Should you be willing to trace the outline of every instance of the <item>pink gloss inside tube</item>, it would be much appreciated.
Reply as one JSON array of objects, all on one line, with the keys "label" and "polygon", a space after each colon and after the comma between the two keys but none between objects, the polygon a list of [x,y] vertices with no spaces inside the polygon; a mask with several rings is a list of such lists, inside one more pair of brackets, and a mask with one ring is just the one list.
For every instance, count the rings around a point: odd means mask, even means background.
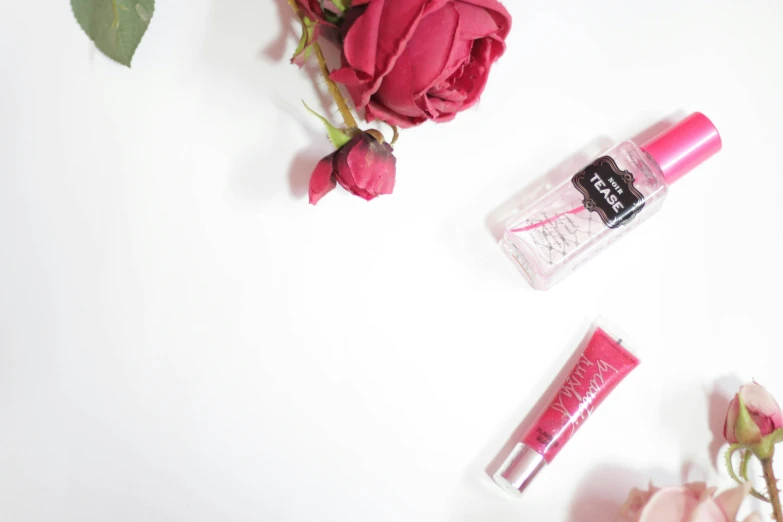
[{"label": "pink gloss inside tube", "polygon": [[513,493],[520,493],[545,466],[550,463],[580,427],[624,377],[639,365],[639,359],[621,345],[621,340],[616,340],[600,328],[596,328],[583,351],[577,359],[565,380],[559,386],[555,395],[518,442],[493,477],[500,486]]}]

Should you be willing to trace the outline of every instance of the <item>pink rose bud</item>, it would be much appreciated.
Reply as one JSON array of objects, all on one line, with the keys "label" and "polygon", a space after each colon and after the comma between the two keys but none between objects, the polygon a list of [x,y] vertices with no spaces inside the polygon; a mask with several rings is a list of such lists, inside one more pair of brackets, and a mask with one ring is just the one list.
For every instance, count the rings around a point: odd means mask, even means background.
[{"label": "pink rose bud", "polygon": [[[650,485],[649,491],[632,490],[616,522],[735,522],[740,505],[750,490],[749,484],[728,490],[716,496],[714,488],[708,488],[704,483],[690,483],[682,486],[659,489]],[[761,518],[755,513],[747,517],[743,522],[761,522]]]},{"label": "pink rose bud", "polygon": [[[724,427],[724,436],[729,443],[736,444],[751,445],[759,443],[763,437],[767,436],[783,426],[783,412],[773,397],[760,385],[754,382],[742,386],[731,402],[729,406]],[[744,416],[743,407],[748,414]]]},{"label": "pink rose bud", "polygon": [[[314,205],[339,183],[344,189],[366,200],[370,200],[382,194],[391,194],[394,188],[396,172],[396,159],[392,153],[393,149],[388,143],[384,143],[369,132],[361,131],[338,150],[323,159],[318,163],[311,176],[309,190],[310,203]],[[374,132],[379,138],[381,133]]]}]

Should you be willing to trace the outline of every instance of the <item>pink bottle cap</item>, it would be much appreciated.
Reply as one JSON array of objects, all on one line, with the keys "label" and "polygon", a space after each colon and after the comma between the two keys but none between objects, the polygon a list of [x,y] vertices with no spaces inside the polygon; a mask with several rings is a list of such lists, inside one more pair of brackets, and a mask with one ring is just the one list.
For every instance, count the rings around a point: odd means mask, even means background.
[{"label": "pink bottle cap", "polygon": [[713,123],[705,116],[698,112],[692,114],[645,143],[641,148],[651,156],[661,168],[668,183],[673,183],[719,151],[723,145],[719,134]]}]

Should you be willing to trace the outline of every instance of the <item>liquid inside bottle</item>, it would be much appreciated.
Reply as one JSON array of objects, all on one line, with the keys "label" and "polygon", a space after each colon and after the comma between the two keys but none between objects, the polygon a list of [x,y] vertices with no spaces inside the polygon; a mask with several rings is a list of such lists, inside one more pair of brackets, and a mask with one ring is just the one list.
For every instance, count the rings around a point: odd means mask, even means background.
[{"label": "liquid inside bottle", "polygon": [[632,142],[624,142],[608,151],[578,173],[563,173],[560,179],[555,180],[555,187],[539,199],[520,211],[507,222],[502,243],[503,248],[535,288],[548,289],[658,211],[667,193],[668,187],[663,171],[654,160]]}]

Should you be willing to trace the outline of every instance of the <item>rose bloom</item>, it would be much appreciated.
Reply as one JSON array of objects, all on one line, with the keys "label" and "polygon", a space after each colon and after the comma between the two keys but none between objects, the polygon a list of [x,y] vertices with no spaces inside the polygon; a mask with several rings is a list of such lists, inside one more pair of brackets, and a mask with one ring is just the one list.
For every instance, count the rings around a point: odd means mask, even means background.
[{"label": "rose bloom", "polygon": [[[759,429],[761,438],[783,427],[783,414],[780,407],[770,393],[759,384],[754,382],[742,386],[730,403],[724,427],[724,436],[729,443],[738,443],[735,430],[739,413],[739,398],[740,396],[753,421]],[[754,444],[760,441],[759,437],[758,440],[742,440],[742,444]]]},{"label": "rose bloom", "polygon": [[380,195],[392,193],[394,187],[396,174],[396,159],[393,155],[393,149],[389,144],[381,141],[372,134],[378,131],[362,132],[358,133],[338,150],[324,158],[318,163],[311,176],[309,188],[309,201],[314,205],[339,183],[344,189],[366,200],[370,200]]},{"label": "rose bloom", "polygon": [[[706,487],[705,483],[690,483],[685,485],[660,489],[650,486],[648,491],[632,490],[616,522],[736,522],[737,513],[742,502],[749,490],[749,485],[733,488],[714,497],[715,489]],[[744,519],[744,522],[762,522],[761,518],[755,513]]]},{"label": "rose bloom", "polygon": [[343,67],[331,73],[334,80],[346,85],[357,107],[366,109],[366,120],[378,119],[402,127],[414,126],[428,120],[443,122],[453,119],[457,113],[470,107],[476,103],[485,87],[492,64],[505,52],[505,40],[511,25],[511,16],[497,0],[354,0],[341,27],[343,46]]}]

